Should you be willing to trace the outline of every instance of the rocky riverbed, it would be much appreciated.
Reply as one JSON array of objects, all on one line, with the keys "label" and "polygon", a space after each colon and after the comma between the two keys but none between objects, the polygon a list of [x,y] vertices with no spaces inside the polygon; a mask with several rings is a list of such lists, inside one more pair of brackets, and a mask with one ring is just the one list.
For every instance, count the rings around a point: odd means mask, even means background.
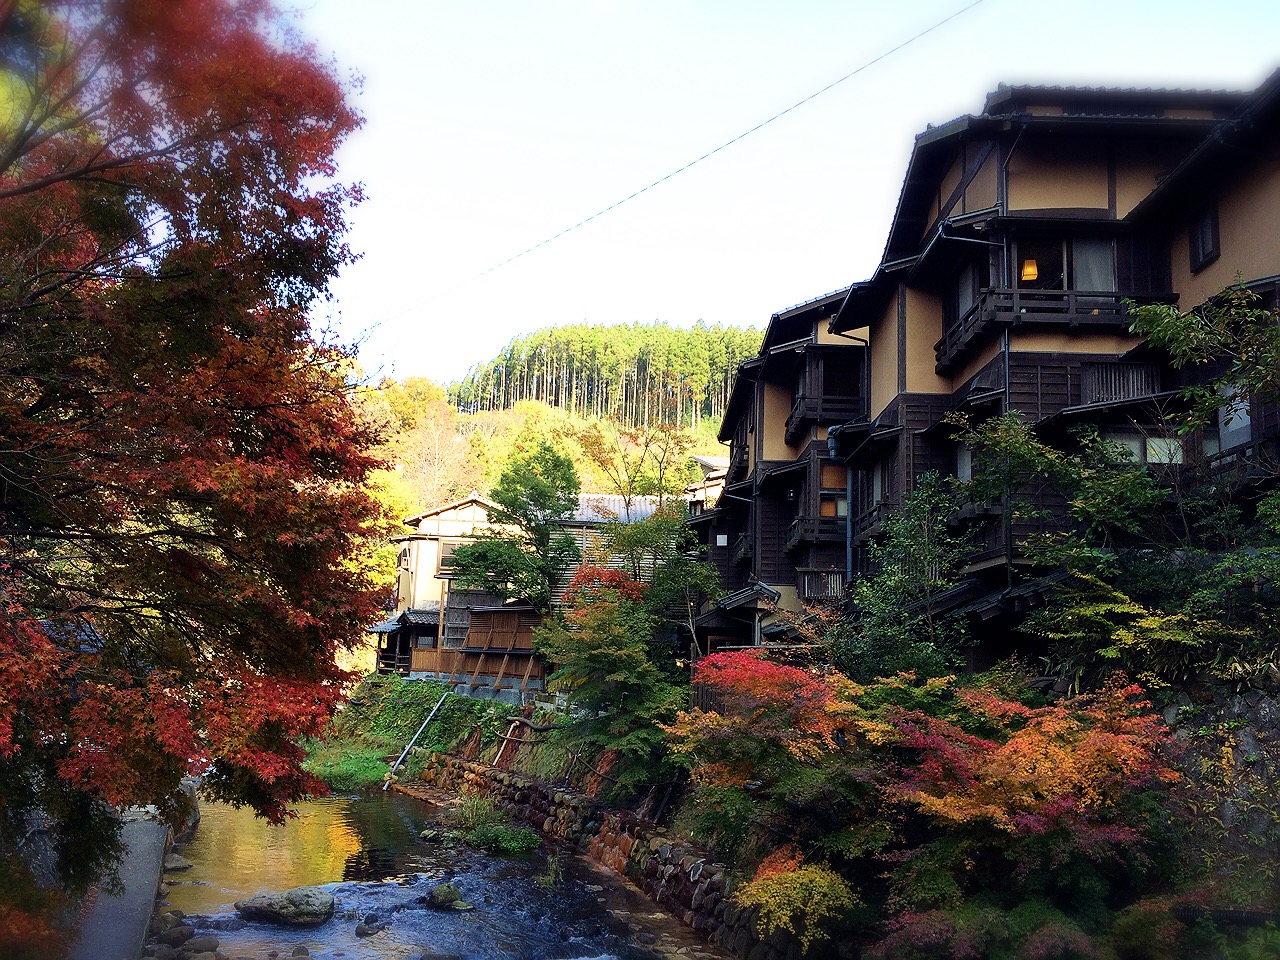
[{"label": "rocky riverbed", "polygon": [[[432,812],[412,798],[380,793],[372,797],[332,799],[302,806],[298,819],[282,827],[269,827],[242,811],[210,806],[193,841],[178,852],[192,867],[169,873],[145,954],[167,960],[274,959],[292,957],[415,960],[422,958],[461,960],[613,958],[635,960],[675,957],[709,960],[725,957],[624,883],[565,851],[543,851],[521,859],[502,859],[456,844],[418,839]],[[279,922],[253,907],[255,895],[281,895],[297,887],[310,887],[300,923]]]}]

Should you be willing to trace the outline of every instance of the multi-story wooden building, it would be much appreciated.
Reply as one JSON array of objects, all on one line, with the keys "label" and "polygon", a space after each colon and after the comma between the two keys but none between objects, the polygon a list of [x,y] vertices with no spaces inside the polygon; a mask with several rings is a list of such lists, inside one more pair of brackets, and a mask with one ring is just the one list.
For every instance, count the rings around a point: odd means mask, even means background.
[{"label": "multi-story wooden building", "polygon": [[771,318],[758,356],[740,365],[719,437],[730,446],[723,490],[712,509],[699,509],[690,520],[721,576],[726,594],[707,603],[700,621],[702,650],[754,643],[775,622],[774,607],[798,612],[803,602],[838,597],[846,578],[845,518],[848,510],[846,471],[827,457],[828,427],[864,413],[865,336],[832,332],[828,324],[848,293],[843,289],[777,313]]},{"label": "multi-story wooden building", "polygon": [[[989,97],[983,113],[930,128],[917,138],[882,262],[871,280],[854,285],[831,326],[836,330],[869,327],[871,398],[867,415],[832,430],[832,453],[856,472],[858,511],[849,531],[856,558],[878,533],[883,519],[922,472],[967,477],[969,456],[938,423],[954,410],[978,417],[1015,410],[1035,424],[1162,393],[1166,373],[1158,362],[1130,360],[1140,340],[1130,335],[1123,302],[1177,302],[1166,235],[1131,214],[1243,99],[1237,94],[1004,87]],[[1044,517],[1007,527],[994,521],[981,526],[972,564],[1007,567],[1014,546]],[[1151,445],[1152,458],[1174,456],[1171,443]]]},{"label": "multi-story wooden building", "polygon": [[[451,557],[455,548],[496,525],[491,519],[501,508],[474,493],[471,497],[405,519],[412,532],[394,540],[399,546],[395,611],[391,617],[369,629],[377,639],[377,667],[379,672],[446,682],[461,694],[523,703],[544,689],[549,666],[534,652],[532,636],[543,616],[526,602],[505,601],[497,594],[455,587]],[[651,516],[657,506],[656,498],[634,497],[628,505],[621,497],[599,494],[581,494],[576,511],[563,522],[564,530],[572,536],[585,563],[619,566],[623,559],[609,555],[601,543],[601,527],[628,514],[633,520]],[[553,587],[552,603],[558,603],[573,572],[569,569]]]},{"label": "multi-story wooden building", "polygon": [[378,668],[380,672],[397,673],[405,676],[441,672],[441,644],[445,623],[444,613],[452,576],[451,555],[458,545],[468,542],[474,535],[490,527],[489,513],[498,509],[495,504],[474,493],[465,499],[404,519],[411,532],[394,540],[398,547],[396,591],[393,615],[370,630],[378,640]]},{"label": "multi-story wooden building", "polygon": [[[1275,453],[1280,411],[1225,399],[1221,421],[1201,436],[1179,437],[1165,421],[1179,387],[1211,370],[1171,370],[1165,358],[1131,334],[1124,302],[1166,302],[1188,311],[1231,283],[1257,288],[1273,306],[1280,277],[1280,73],[1250,95],[1223,92],[1002,87],[988,97],[982,113],[931,127],[917,137],[880,265],[870,279],[776,316],[760,356],[742,366],[720,437],[731,443],[731,468],[721,509],[696,519],[731,592],[763,580],[787,602],[789,589],[813,597],[801,574],[835,564],[848,575],[866,569],[868,545],[879,535],[885,517],[926,470],[967,479],[972,458],[941,422],[950,412],[968,413],[973,420],[1015,411],[1048,438],[1065,437],[1070,424],[1092,421],[1144,463],[1174,467],[1194,458],[1222,468]],[[1053,503],[1041,518],[1008,524],[994,516],[971,518],[976,534],[966,585],[956,600],[984,616],[1011,613],[1010,605],[1034,601],[1034,589],[1010,590],[1009,573],[1019,561],[1016,544],[1053,518]],[[817,407],[856,400],[857,410],[846,418],[813,421],[795,433],[800,364],[785,341],[811,336],[802,325],[826,317],[812,332],[813,358],[842,335],[854,338],[831,366],[804,364],[803,382]],[[830,518],[848,512],[839,537],[830,536]]]}]

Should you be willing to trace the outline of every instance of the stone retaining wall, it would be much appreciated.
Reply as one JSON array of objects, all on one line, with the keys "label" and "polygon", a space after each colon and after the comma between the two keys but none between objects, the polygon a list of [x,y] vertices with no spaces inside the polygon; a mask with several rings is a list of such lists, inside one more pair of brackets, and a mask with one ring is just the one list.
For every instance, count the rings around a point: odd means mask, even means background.
[{"label": "stone retaining wall", "polygon": [[516,819],[539,830],[545,835],[574,846],[605,867],[635,884],[651,899],[666,908],[686,924],[744,960],[800,960],[799,942],[780,933],[762,939],[756,932],[756,911],[741,909],[727,899],[732,880],[724,864],[711,862],[704,851],[625,811],[610,810],[594,799],[514,772],[444,754],[431,754],[418,774],[423,783],[453,793],[473,792],[490,799]]},{"label": "stone retaining wall", "polygon": [[1181,748],[1178,766],[1187,779],[1187,787],[1215,809],[1215,815],[1200,818],[1201,841],[1210,843],[1212,849],[1269,863],[1280,857],[1280,799],[1275,788],[1280,775],[1280,677],[1261,689],[1237,690],[1228,686],[1197,685],[1179,693],[1162,712]]}]

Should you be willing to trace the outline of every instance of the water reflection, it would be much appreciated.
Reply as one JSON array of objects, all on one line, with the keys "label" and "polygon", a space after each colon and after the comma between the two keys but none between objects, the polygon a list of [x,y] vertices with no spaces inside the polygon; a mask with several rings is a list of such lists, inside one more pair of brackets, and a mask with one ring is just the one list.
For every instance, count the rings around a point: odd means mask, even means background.
[{"label": "water reflection", "polygon": [[380,880],[395,876],[399,871],[397,860],[392,851],[385,849],[370,849],[361,851],[348,857],[343,867],[342,879],[348,881],[357,881]]},{"label": "water reflection", "polygon": [[198,865],[189,878],[200,882],[189,884],[187,875],[180,875],[168,898],[172,906],[189,913],[216,912],[245,897],[258,893],[284,890],[295,886],[342,881],[348,863],[359,859],[366,849],[360,817],[353,815],[350,799],[331,798],[302,805],[299,817],[281,825],[273,825],[254,816],[250,811],[217,804],[204,805],[201,823],[191,844],[183,850],[183,855]]}]

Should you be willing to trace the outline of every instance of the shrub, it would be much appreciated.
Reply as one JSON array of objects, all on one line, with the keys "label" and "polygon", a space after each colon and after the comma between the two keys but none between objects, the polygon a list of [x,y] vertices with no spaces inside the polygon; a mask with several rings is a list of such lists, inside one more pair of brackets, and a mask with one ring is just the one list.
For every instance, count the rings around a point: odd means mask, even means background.
[{"label": "shrub", "polygon": [[821,928],[824,922],[835,918],[859,902],[857,896],[847,882],[826,865],[797,865],[785,848],[765,860],[754,878],[734,893],[734,900],[742,906],[759,910],[757,925],[761,934],[772,934],[780,930],[797,935],[803,952],[807,952],[812,943],[828,936]]}]

